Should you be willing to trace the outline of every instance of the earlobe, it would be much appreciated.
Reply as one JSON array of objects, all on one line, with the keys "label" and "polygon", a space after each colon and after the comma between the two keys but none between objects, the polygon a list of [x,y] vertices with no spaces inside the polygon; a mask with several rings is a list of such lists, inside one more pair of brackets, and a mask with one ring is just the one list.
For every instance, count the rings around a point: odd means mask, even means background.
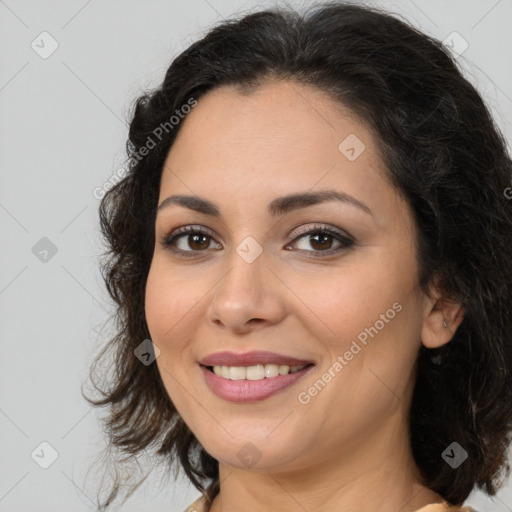
[{"label": "earlobe", "polygon": [[428,348],[437,348],[449,342],[452,338],[456,330],[464,318],[464,312],[461,306],[457,303],[449,301],[445,299],[438,299],[427,314],[422,327],[421,339],[424,346]]}]

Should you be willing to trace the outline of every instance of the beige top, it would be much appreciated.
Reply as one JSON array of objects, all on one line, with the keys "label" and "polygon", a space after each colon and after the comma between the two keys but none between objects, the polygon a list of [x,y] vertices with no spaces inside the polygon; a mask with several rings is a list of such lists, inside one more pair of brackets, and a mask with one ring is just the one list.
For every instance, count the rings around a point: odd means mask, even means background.
[{"label": "beige top", "polygon": [[[451,507],[448,503],[444,502],[443,503],[435,504],[428,505],[417,510],[416,512],[477,512],[470,507]],[[190,505],[184,512],[209,512],[210,508],[204,498],[205,497],[201,497]]]}]

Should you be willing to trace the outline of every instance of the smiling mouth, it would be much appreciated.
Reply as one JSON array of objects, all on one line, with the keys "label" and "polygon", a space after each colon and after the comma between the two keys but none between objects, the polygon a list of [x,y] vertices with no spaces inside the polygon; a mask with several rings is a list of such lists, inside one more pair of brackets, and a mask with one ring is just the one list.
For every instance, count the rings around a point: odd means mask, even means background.
[{"label": "smiling mouth", "polygon": [[226,366],[222,365],[210,366],[202,366],[216,375],[225,379],[234,380],[246,380],[253,381],[267,379],[272,379],[281,375],[287,375],[300,372],[314,365],[312,362],[301,366],[293,366],[273,364],[260,364],[249,366]]}]

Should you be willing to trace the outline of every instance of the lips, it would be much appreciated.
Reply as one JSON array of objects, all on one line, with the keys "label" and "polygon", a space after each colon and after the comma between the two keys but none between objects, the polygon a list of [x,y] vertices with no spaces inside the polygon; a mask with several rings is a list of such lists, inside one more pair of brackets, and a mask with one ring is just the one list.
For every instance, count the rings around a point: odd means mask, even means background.
[{"label": "lips", "polygon": [[239,354],[227,351],[223,351],[212,354],[202,359],[199,363],[203,366],[207,367],[216,366],[251,366],[261,364],[273,364],[293,366],[300,366],[314,364],[312,360],[299,359],[294,357],[266,351],[253,351]]},{"label": "lips", "polygon": [[314,371],[315,365],[311,364],[302,369],[294,373],[256,380],[231,380],[217,375],[202,365],[200,367],[206,385],[216,396],[226,401],[241,404],[247,404],[260,402],[265,400],[280,393],[284,393],[288,389],[292,389],[297,382],[309,375]]}]

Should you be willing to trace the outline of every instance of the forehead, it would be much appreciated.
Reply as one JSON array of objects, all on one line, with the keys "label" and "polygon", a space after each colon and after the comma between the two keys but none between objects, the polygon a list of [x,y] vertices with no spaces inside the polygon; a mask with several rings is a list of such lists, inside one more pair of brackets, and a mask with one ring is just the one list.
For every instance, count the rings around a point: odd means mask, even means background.
[{"label": "forehead", "polygon": [[[252,170],[260,172],[279,170],[281,175],[292,167],[295,175],[327,171],[334,165],[347,172],[368,166],[384,168],[377,154],[377,148],[369,129],[356,119],[351,112],[322,91],[312,87],[286,81],[267,83],[251,90],[243,92],[233,86],[224,86],[214,89],[199,99],[198,104],[181,123],[177,137],[167,157],[166,167],[177,168],[186,167],[188,173],[198,170],[206,173],[235,170],[239,173]],[[353,146],[360,156],[350,161],[347,157],[352,157],[349,146]],[[343,150],[350,150],[345,155],[340,150],[340,143]]]},{"label": "forehead", "polygon": [[[349,136],[358,143],[359,149],[363,146],[373,154],[377,148],[369,129],[349,110],[326,93],[310,86],[287,81],[266,83],[256,88],[244,91],[232,86],[224,86],[214,89],[201,98],[196,106],[183,122],[174,146],[195,146],[213,151],[216,156],[228,155],[237,151],[247,151],[265,149],[264,156],[274,151],[273,157],[281,156],[283,158],[295,155],[309,156],[319,160],[321,152],[329,148],[329,155],[337,159],[340,155],[338,145]],[[189,162],[195,156],[188,154]],[[204,157],[204,151],[196,154]]]},{"label": "forehead", "polygon": [[378,198],[378,208],[389,210],[385,217],[393,214],[399,205],[396,191],[389,183],[376,141],[370,129],[349,110],[324,92],[312,87],[292,82],[282,81],[267,83],[246,93],[232,86],[218,87],[200,98],[196,107],[181,121],[180,130],[166,160],[162,175],[160,201],[172,193],[194,194],[240,205],[256,204],[255,197],[261,198],[265,207],[275,196],[323,188],[336,188],[359,198],[367,204]]}]

